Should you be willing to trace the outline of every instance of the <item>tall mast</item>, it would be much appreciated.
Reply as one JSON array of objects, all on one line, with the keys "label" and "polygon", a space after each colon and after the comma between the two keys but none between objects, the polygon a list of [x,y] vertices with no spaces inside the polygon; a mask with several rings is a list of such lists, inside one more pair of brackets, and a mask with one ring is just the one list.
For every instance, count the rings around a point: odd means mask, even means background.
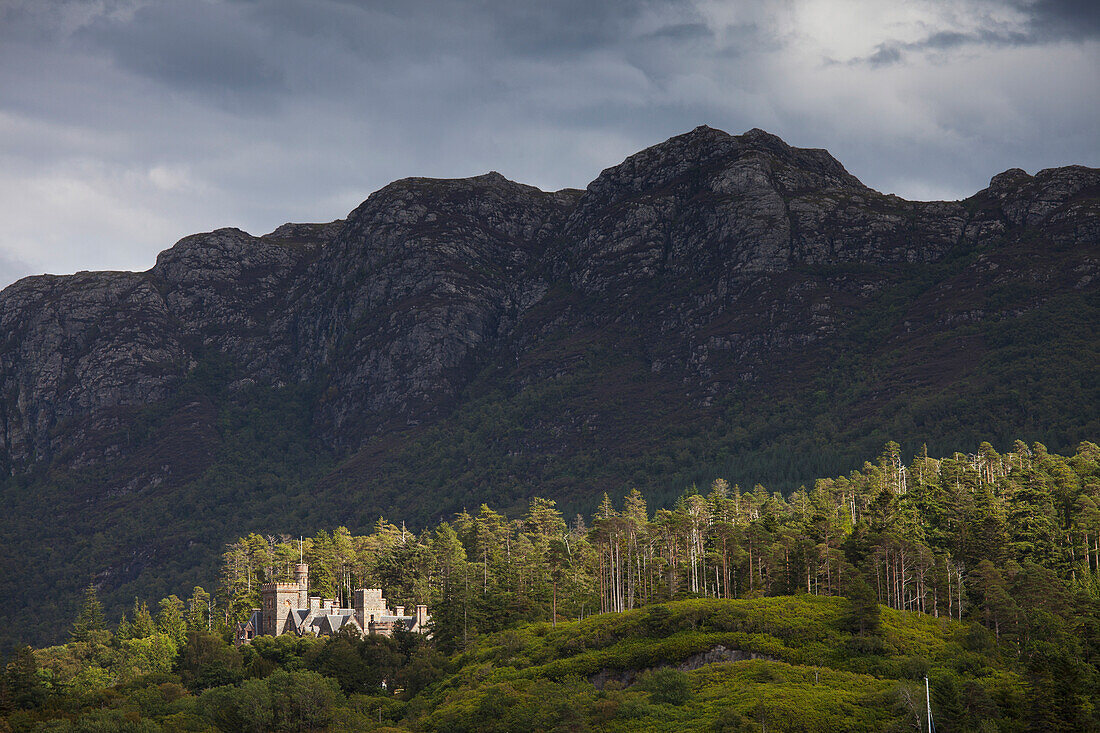
[{"label": "tall mast", "polygon": [[930,705],[930,697],[928,676],[925,676],[926,692],[926,705],[927,717],[928,733],[932,733],[933,730],[932,717]]}]

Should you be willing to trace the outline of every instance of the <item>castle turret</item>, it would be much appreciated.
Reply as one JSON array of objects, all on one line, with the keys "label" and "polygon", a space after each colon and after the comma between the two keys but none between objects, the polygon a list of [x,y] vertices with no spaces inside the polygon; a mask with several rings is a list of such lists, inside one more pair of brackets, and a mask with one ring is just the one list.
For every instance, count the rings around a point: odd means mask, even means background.
[{"label": "castle turret", "polygon": [[308,607],[308,564],[300,563],[295,565],[295,571],[294,576],[299,588],[296,608],[304,608]]}]

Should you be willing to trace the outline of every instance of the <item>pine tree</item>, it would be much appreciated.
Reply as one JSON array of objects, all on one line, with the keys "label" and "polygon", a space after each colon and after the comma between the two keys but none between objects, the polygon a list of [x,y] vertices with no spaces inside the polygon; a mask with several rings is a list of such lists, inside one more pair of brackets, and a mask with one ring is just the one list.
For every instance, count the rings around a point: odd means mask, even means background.
[{"label": "pine tree", "polygon": [[464,649],[470,635],[470,603],[468,581],[469,575],[465,549],[451,525],[445,522],[436,529],[429,542],[429,549],[434,577],[438,583],[432,597],[432,633],[438,647],[448,653]]},{"label": "pine tree", "polygon": [[81,608],[70,635],[73,641],[87,641],[93,633],[106,630],[106,623],[102,605],[99,601],[93,584],[89,584],[85,589]]},{"label": "pine tree", "polygon": [[186,620],[188,631],[207,630],[210,624],[210,595],[200,586],[195,586],[189,599]]},{"label": "pine tree", "polygon": [[1031,560],[1050,567],[1057,560],[1056,543],[1059,535],[1053,497],[1046,475],[1037,470],[1031,470],[1026,472],[1009,500],[1007,522],[1009,533],[1009,548],[1014,558],[1021,563]]},{"label": "pine tree", "polygon": [[848,627],[853,633],[857,633],[861,636],[878,634],[880,622],[880,611],[875,591],[867,582],[861,573],[853,569],[849,572],[848,589],[849,612],[846,620]]},{"label": "pine tree", "polygon": [[175,595],[171,595],[159,601],[159,608],[156,620],[157,631],[170,637],[179,647],[186,641],[187,628],[183,613],[184,605],[183,601]]},{"label": "pine tree", "polygon": [[127,622],[124,616],[119,626],[117,636],[122,639],[141,639],[150,636],[156,632],[156,626],[146,603],[135,598],[133,606],[133,619]]},{"label": "pine tree", "polygon": [[[337,576],[338,572],[336,554],[336,549],[333,536],[321,529],[305,546],[305,559],[309,566],[310,574],[309,579],[310,593],[326,598],[332,598],[336,596],[338,584]],[[384,522],[380,518],[379,523]]]},{"label": "pine tree", "polygon": [[556,503],[552,500],[536,497],[531,500],[529,508],[523,523],[526,531],[538,538],[547,538],[560,537],[566,528],[565,522],[561,514],[556,508]]},{"label": "pine tree", "polygon": [[988,487],[983,487],[978,490],[964,510],[965,531],[959,536],[959,558],[969,567],[975,567],[982,559],[988,559],[996,564],[1002,561],[1006,554],[1006,525],[1003,509]]},{"label": "pine tree", "polygon": [[982,610],[982,622],[1000,638],[1003,631],[1014,631],[1018,609],[1009,592],[1001,573],[988,559],[981,561],[972,573],[970,586]]},{"label": "pine tree", "polygon": [[40,706],[45,702],[48,692],[42,680],[38,674],[38,665],[32,649],[27,645],[17,650],[14,658],[6,667],[5,681],[7,689],[7,696],[14,707],[25,709],[32,709]]}]

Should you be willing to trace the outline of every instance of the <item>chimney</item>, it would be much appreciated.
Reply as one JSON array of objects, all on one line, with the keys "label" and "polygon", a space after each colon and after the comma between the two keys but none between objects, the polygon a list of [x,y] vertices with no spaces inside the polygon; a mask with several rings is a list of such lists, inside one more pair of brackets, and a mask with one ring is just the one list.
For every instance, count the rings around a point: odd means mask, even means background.
[{"label": "chimney", "polygon": [[404,613],[405,607],[400,605],[395,607],[395,616],[399,617],[403,617]]},{"label": "chimney", "polygon": [[427,611],[427,605],[421,604],[416,606],[415,617],[415,631],[425,632],[429,618]]},{"label": "chimney", "polygon": [[366,622],[365,612],[366,600],[366,591],[363,589],[357,589],[353,591],[352,600],[352,604],[357,621],[366,634]]}]

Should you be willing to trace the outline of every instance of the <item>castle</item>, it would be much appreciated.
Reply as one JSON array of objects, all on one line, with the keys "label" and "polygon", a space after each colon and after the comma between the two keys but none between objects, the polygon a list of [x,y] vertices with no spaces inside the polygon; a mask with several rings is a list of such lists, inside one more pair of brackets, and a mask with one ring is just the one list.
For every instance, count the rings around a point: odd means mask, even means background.
[{"label": "castle", "polygon": [[300,563],[295,566],[294,582],[273,582],[264,584],[261,589],[262,609],[253,609],[248,622],[237,624],[234,631],[234,640],[237,645],[248,643],[259,635],[278,635],[292,633],[299,635],[328,636],[349,625],[361,634],[379,634],[390,637],[398,627],[416,633],[428,633],[430,620],[426,605],[416,605],[414,615],[405,615],[405,606],[389,609],[380,589],[356,589],[353,593],[353,608],[339,608],[335,599],[323,599],[317,596],[308,596],[308,564]]}]

